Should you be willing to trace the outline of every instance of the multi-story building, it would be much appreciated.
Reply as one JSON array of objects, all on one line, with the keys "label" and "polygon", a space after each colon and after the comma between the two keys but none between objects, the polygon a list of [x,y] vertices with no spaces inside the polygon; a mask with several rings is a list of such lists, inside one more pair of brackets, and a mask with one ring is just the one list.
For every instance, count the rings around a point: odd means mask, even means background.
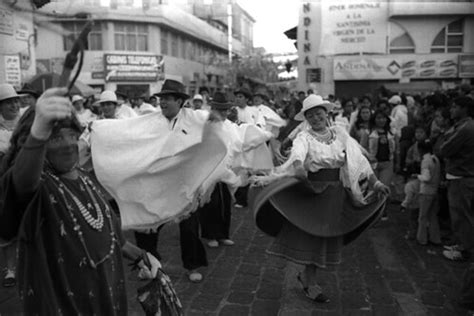
[{"label": "multi-story building", "polygon": [[17,1],[0,1],[0,83],[10,83],[18,89],[22,84],[26,80],[34,75],[36,70],[35,43],[35,36],[33,18],[33,8],[29,0],[19,0]]},{"label": "multi-story building", "polygon": [[297,32],[299,83],[299,89],[304,90],[311,88],[324,95],[331,94],[342,96],[350,96],[373,92],[382,86],[394,91],[420,92],[452,87],[463,82],[470,83],[474,77],[474,1],[403,1],[397,0],[355,1],[338,1],[321,0],[300,4],[300,19]]},{"label": "multi-story building", "polygon": [[[67,52],[72,46],[72,38],[77,37],[85,24],[84,16],[94,21],[92,32],[88,35],[88,41],[84,56],[84,66],[78,79],[98,90],[106,89],[126,91],[132,94],[151,94],[159,91],[164,78],[181,80],[192,94],[201,86],[207,86],[212,90],[223,87],[228,63],[228,37],[225,30],[219,29],[185,10],[180,6],[175,6],[163,0],[142,0],[137,7],[137,1],[129,0],[112,0],[108,1],[94,0],[59,0],[42,7],[41,12],[49,14],[37,19],[38,44],[36,48],[38,70],[57,72]],[[242,42],[234,37],[232,41],[232,52],[238,55],[242,54]]]}]

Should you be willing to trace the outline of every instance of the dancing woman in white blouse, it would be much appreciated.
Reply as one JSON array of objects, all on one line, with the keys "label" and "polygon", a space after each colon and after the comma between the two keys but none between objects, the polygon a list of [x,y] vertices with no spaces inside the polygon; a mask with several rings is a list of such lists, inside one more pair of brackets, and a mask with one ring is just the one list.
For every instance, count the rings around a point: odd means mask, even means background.
[{"label": "dancing woman in white blouse", "polygon": [[366,229],[380,218],[382,208],[390,190],[376,178],[358,144],[342,127],[328,127],[327,115],[333,105],[316,95],[310,95],[303,101],[303,110],[294,118],[305,119],[310,127],[300,132],[294,141],[289,160],[268,175],[253,178],[254,187],[250,193],[250,205],[253,209],[257,226],[263,231],[276,239],[267,251],[271,254],[282,257],[304,266],[304,270],[296,276],[307,297],[319,303],[326,303],[330,300],[316,283],[316,269],[340,263],[342,246],[354,240]]}]

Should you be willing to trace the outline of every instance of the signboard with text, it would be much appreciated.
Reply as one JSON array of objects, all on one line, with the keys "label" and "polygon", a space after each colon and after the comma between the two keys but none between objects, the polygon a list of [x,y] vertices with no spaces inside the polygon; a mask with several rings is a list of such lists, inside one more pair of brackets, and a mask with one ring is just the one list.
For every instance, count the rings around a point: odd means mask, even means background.
[{"label": "signboard with text", "polygon": [[474,78],[474,54],[461,54],[463,55],[459,55],[459,77],[462,78]]},{"label": "signboard with text", "polygon": [[162,56],[154,55],[121,54],[120,54],[104,54],[104,73],[106,81],[156,81],[162,71],[163,60]]},{"label": "signboard with text", "polygon": [[365,55],[359,56],[355,56],[335,57],[333,64],[334,80],[357,80],[402,79],[406,78],[415,79],[442,78],[454,78],[458,76],[458,54],[436,54],[416,55],[412,54],[410,55],[399,55],[369,56]]},{"label": "signboard with text", "polygon": [[5,68],[5,82],[12,85],[16,88],[20,88],[21,86],[21,74],[20,59],[19,55],[6,55],[4,56]]},{"label": "signboard with text", "polygon": [[363,1],[321,0],[321,36],[320,55],[329,55],[351,53],[359,52],[364,53],[386,53],[387,30],[388,2],[385,0]]},{"label": "signboard with text", "polygon": [[4,9],[0,8],[0,33],[2,34],[13,35],[14,31],[13,13],[11,11]]}]

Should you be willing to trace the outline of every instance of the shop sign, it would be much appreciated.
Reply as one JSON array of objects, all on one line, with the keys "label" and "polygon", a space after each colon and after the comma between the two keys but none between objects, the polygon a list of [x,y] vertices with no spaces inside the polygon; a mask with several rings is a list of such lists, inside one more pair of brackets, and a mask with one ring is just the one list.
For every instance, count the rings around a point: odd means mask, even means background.
[{"label": "shop sign", "polygon": [[351,53],[386,53],[387,28],[386,24],[388,13],[388,2],[385,0],[361,1],[335,0],[321,0],[321,29],[314,33],[319,33],[321,37],[320,50],[320,55],[329,55]]},{"label": "shop sign", "polygon": [[21,86],[21,74],[20,59],[19,55],[6,55],[4,56],[5,68],[5,82],[12,85],[16,88],[20,88]]},{"label": "shop sign", "polygon": [[333,62],[334,80],[371,80],[388,79],[399,80],[403,78],[417,79],[440,78],[456,78],[458,75],[458,54],[437,54],[415,55],[409,55],[362,56],[340,57],[335,57]]},{"label": "shop sign", "polygon": [[2,34],[13,35],[14,31],[13,14],[11,11],[3,9],[0,8],[0,33]]},{"label": "shop sign", "polygon": [[22,23],[18,23],[15,31],[16,37],[16,39],[20,40],[27,41],[29,36],[28,27],[26,24]]},{"label": "shop sign", "polygon": [[154,55],[119,54],[104,54],[104,72],[106,81],[143,81],[147,82],[152,81],[156,81],[162,71],[162,56]]},{"label": "shop sign", "polygon": [[462,78],[474,78],[474,54],[468,55],[467,53],[466,55],[462,54],[464,55],[459,55],[459,77]]}]

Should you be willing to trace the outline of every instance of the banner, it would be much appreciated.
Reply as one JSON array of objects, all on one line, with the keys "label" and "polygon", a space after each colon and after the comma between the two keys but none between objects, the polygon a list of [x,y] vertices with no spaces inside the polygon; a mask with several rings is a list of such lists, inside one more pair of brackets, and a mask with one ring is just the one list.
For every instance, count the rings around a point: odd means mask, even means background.
[{"label": "banner", "polygon": [[162,71],[163,61],[162,56],[154,55],[119,54],[104,54],[104,61],[105,81],[156,81]]},{"label": "banner", "polygon": [[4,56],[5,68],[5,83],[12,84],[15,88],[19,89],[21,86],[21,74],[20,59],[19,55],[6,55]]},{"label": "banner", "polygon": [[454,78],[458,77],[458,54],[433,54],[419,55],[411,54],[409,55],[361,56],[339,57],[335,57],[333,62],[334,80],[368,80],[391,79],[395,80],[405,78],[421,79],[430,78]]},{"label": "banner", "polygon": [[321,34],[320,55],[329,55],[349,53],[386,53],[388,5],[386,0],[363,1],[321,0]]}]

